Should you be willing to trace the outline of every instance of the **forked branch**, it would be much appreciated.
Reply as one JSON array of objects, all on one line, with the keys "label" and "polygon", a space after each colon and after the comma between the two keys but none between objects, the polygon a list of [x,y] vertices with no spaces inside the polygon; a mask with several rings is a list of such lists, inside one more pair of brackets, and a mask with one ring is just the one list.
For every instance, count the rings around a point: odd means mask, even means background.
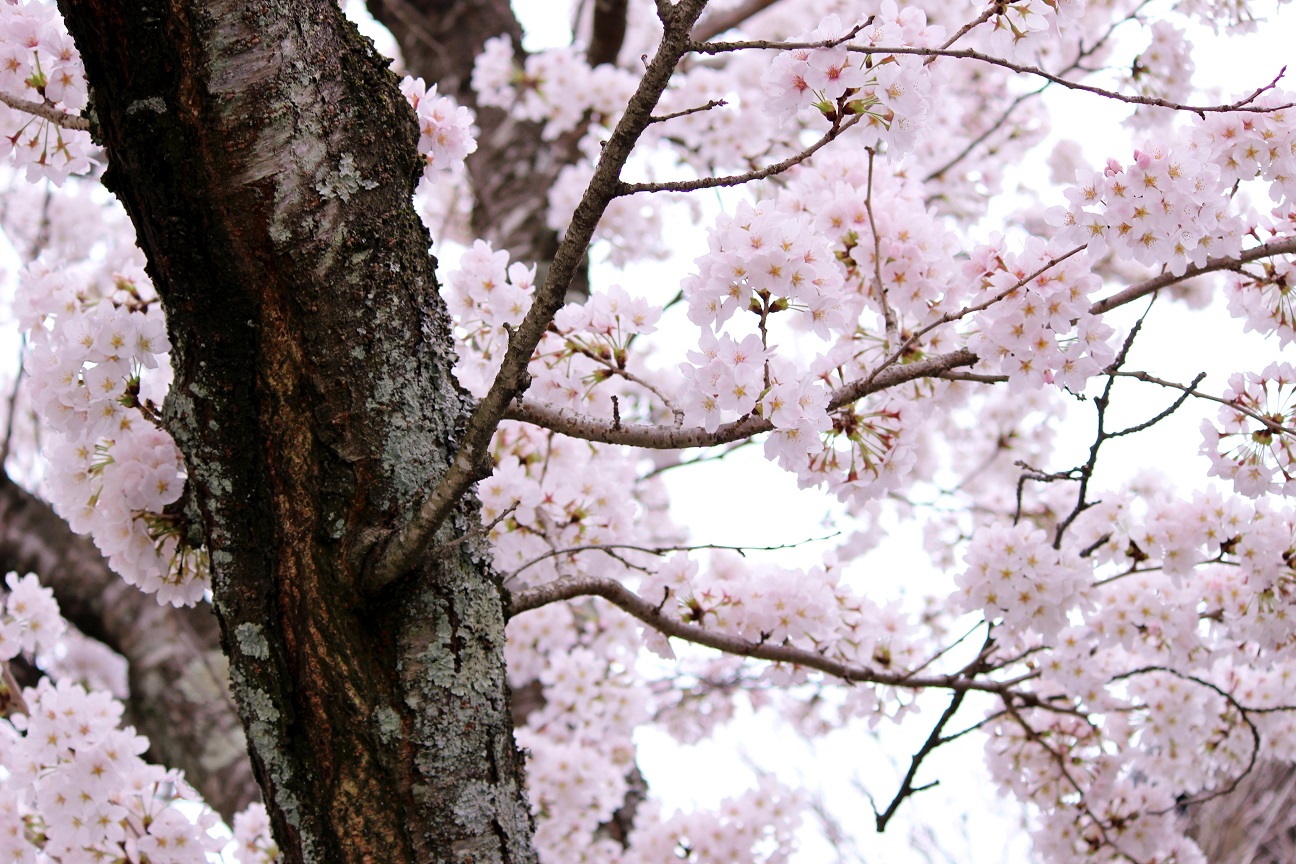
[{"label": "forked branch", "polygon": [[618,123],[604,144],[592,178],[575,212],[542,286],[536,290],[531,310],[510,337],[502,365],[490,388],[467,423],[460,447],[436,488],[414,508],[407,520],[376,549],[364,578],[366,589],[374,593],[415,568],[437,531],[472,484],[490,474],[490,439],[514,399],[526,390],[530,383],[527,367],[552,318],[564,302],[567,289],[587,249],[603,212],[618,192],[620,175],[637,141],[651,121],[652,114],[688,44],[690,31],[705,5],[705,0],[682,0],[665,15],[665,32],[657,51]]},{"label": "forked branch", "polygon": [[[772,422],[760,416],[749,415],[709,431],[702,427],[679,427],[620,423],[585,415],[544,402],[517,399],[507,412],[506,418],[530,423],[580,439],[652,449],[677,449],[714,446],[742,440],[774,429]],[[909,381],[940,376],[944,372],[976,363],[977,356],[965,349],[911,363],[892,367],[866,379],[845,384],[833,391],[828,403],[830,411],[869,395]]]}]

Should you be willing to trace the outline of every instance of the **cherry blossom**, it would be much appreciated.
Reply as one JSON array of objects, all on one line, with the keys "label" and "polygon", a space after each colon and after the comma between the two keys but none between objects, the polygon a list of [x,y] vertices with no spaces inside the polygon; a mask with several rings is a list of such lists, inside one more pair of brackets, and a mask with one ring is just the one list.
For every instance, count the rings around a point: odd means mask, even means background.
[{"label": "cherry blossom", "polygon": [[[444,260],[438,293],[453,319],[462,400],[486,400],[512,352],[527,385],[481,439],[481,550],[511,597],[505,651],[541,862],[788,861],[810,801],[772,777],[714,807],[670,814],[650,793],[617,840],[609,828],[641,793],[638,729],[653,724],[687,744],[715,735],[747,706],[782,715],[804,736],[925,716],[936,693],[959,719],[979,732],[994,783],[1029,807],[1036,851],[1046,862],[1203,861],[1174,811],[1226,791],[1260,761],[1296,755],[1296,708],[1289,691],[1296,649],[1296,368],[1284,359],[1230,376],[1224,390],[1166,380],[1137,350],[1150,296],[1160,291],[1287,350],[1296,335],[1292,296],[1296,145],[1291,94],[1273,85],[1214,106],[1200,93],[1187,19],[1146,20],[1133,5],[1021,0],[996,5],[786,2],[691,43],[654,107],[628,114],[662,25],[651,8],[629,10],[619,57],[591,66],[584,18],[574,45],[525,53],[504,34],[487,40],[471,74],[477,106],[534,128],[562,159],[535,213],[565,254],[588,202],[604,194],[588,250],[589,293],[565,298],[551,260],[529,260],[469,232],[475,113],[417,77],[399,84],[419,126],[420,206]],[[51,3],[0,2],[0,91],[39,110],[0,109],[0,150],[31,180],[65,184],[39,210],[18,191],[0,221],[24,259],[11,309],[27,337],[22,395],[44,448],[40,489],[73,530],[87,534],[123,579],[175,606],[205,602],[212,569],[193,520],[187,469],[169,432],[170,341],[162,306],[123,218],[86,193],[92,148],[78,116],[89,98],[78,56]],[[148,743],[121,723],[120,668],[75,642],[37,578],[9,573],[0,620],[0,660],[29,657],[46,677],[21,693],[6,685],[0,740],[0,855],[19,860],[201,861],[213,850],[212,822],[177,775],[140,759]],[[749,446],[804,487],[820,489],[844,531],[793,565],[699,537],[674,516],[662,476]],[[1134,103],[1135,146],[1103,160],[1064,143],[1052,151],[1059,188],[1005,189],[1048,132],[1040,80]],[[1098,453],[1206,401],[1200,478],[1105,475]],[[898,525],[912,525],[946,584],[926,599],[867,554]],[[279,854],[264,807],[234,818],[235,860],[267,864]],[[1056,433],[1083,411],[1098,420],[1086,454],[1067,454]],[[640,126],[621,175],[599,174],[627,117]],[[1185,12],[1244,25],[1247,5],[1183,3]],[[344,203],[362,182],[345,156],[342,182],[315,191]],[[1146,413],[1123,428],[1108,412],[1116,403]],[[681,229],[698,239],[690,264],[677,261]],[[664,281],[637,272],[649,260],[675,267]],[[1111,92],[1096,68],[1129,69]],[[772,509],[758,527],[775,537],[780,519]],[[1128,396],[1135,382],[1166,401]]]},{"label": "cherry blossom", "polygon": [[[77,115],[87,104],[87,88],[79,54],[63,26],[55,6],[37,0],[0,4],[0,89],[28,101],[50,105],[58,114]],[[3,130],[0,134],[0,157],[12,156],[15,166],[24,168],[29,180],[47,178],[60,185],[69,175],[86,173],[91,167],[92,144],[85,128],[67,128],[46,118],[33,116],[1,106]]]},{"label": "cherry blossom", "polygon": [[[144,860],[184,864],[205,862],[225,844],[209,833],[217,818],[205,808],[182,810],[176,803],[196,797],[179,774],[145,763],[141,757],[149,744],[130,727],[120,727],[123,705],[105,691],[89,691],[69,679],[43,679],[33,688],[5,694],[6,713],[0,716],[0,739],[4,744],[4,769],[0,787],[0,847],[15,862],[66,861],[97,859]],[[34,575],[7,574],[8,591],[0,621],[0,663],[21,653],[51,651],[64,628],[50,589],[42,588]]]},{"label": "cherry blossom", "polygon": [[438,95],[436,83],[429,90],[421,78],[407,77],[402,81],[401,91],[414,109],[418,118],[420,134],[419,151],[424,154],[427,162],[426,174],[450,170],[477,149],[473,136],[473,118],[470,109],[456,105],[453,99]]},{"label": "cherry blossom", "polygon": [[1225,404],[1218,412],[1218,426],[1207,419],[1202,422],[1202,453],[1212,458],[1211,475],[1231,479],[1237,492],[1253,498],[1275,492],[1290,496],[1296,494],[1296,445],[1290,431],[1296,418],[1296,369],[1289,363],[1272,363],[1258,375],[1249,373],[1233,375],[1223,396]]}]

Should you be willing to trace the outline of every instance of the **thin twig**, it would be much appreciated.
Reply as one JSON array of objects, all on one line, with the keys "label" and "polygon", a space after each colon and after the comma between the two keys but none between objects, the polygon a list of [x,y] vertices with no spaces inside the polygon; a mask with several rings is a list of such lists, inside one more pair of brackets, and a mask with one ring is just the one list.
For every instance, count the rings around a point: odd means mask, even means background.
[{"label": "thin twig", "polygon": [[1182,391],[1187,395],[1224,405],[1260,423],[1273,433],[1296,437],[1296,430],[1286,427],[1266,416],[1224,398],[1196,390],[1196,386],[1205,376],[1204,372],[1195,377],[1192,384],[1186,385],[1161,379],[1142,371],[1118,371],[1114,373],[1119,377],[1125,377]]},{"label": "thin twig", "polygon": [[1105,372],[1107,379],[1102,395],[1094,399],[1096,414],[1096,434],[1085,463],[1074,470],[1078,477],[1078,486],[1076,503],[1071,512],[1056,526],[1053,548],[1060,549],[1065,532],[1080,514],[1092,505],[1087,499],[1088,484],[1096,467],[1099,449],[1110,436],[1105,431],[1106,410],[1110,402],[1110,395],[1116,379],[1115,373],[1123,364],[1153,304],[1149,303],[1147,308],[1132,327],[1114,360]]},{"label": "thin twig", "polygon": [[11,446],[17,402],[21,389],[26,351],[26,337],[24,333],[22,348],[20,347],[16,372],[14,382],[8,400],[8,407],[5,424],[5,429],[3,441],[0,445],[0,474],[4,474],[4,468],[11,450]]},{"label": "thin twig", "polygon": [[942,736],[943,729],[953,718],[966,696],[966,691],[955,691],[946,709],[934,725],[925,742],[911,758],[910,766],[903,779],[900,787],[885,811],[879,813],[874,809],[875,816],[876,832],[882,833],[902,802],[917,793],[934,787],[940,783],[936,781],[918,786],[913,785],[917,770],[927,756],[946,741]]},{"label": "thin twig", "polygon": [[864,204],[874,242],[874,273],[888,344],[894,344],[900,342],[898,325],[895,314],[888,301],[887,289],[882,279],[881,266],[881,240],[877,228],[872,200],[875,154],[874,149],[870,146],[867,150],[868,156],[868,167],[865,199]]},{"label": "thin twig", "polygon": [[656,467],[640,477],[640,481],[648,480],[665,472],[679,468],[688,467],[703,463],[722,460],[738,450],[749,446],[753,443],[753,439],[750,438],[731,443],[718,452],[707,453],[693,458],[681,460]]},{"label": "thin twig", "polygon": [[[1171,405],[1148,420],[1107,434],[1107,438],[1117,438],[1143,431],[1155,425],[1175,413],[1191,396],[1191,392],[1182,392]],[[1200,373],[1194,378],[1191,386],[1194,387],[1207,377],[1205,373]]]},{"label": "thin twig", "polygon": [[650,118],[650,123],[661,123],[673,119],[707,111],[719,107],[724,107],[729,103],[723,99],[712,99],[702,105],[674,112],[664,115],[655,115]]},{"label": "thin twig", "polygon": [[800,152],[779,162],[742,174],[674,181],[639,183],[618,183],[616,195],[623,196],[644,192],[655,192],[664,191],[685,192],[742,185],[779,174],[805,161],[844,132],[860,122],[865,115],[857,114],[835,124],[817,141]]},{"label": "thin twig", "polygon": [[653,384],[640,376],[620,366],[611,359],[600,355],[597,351],[578,339],[568,339],[567,344],[580,354],[592,360],[606,369],[608,373],[620,377],[628,382],[638,385],[659,399],[665,407],[676,417],[683,417],[683,411],[677,407],[673,400]]},{"label": "thin twig", "polygon": [[486,536],[497,526],[516,511],[520,505],[520,501],[515,501],[490,522],[467,532],[460,536],[439,545],[430,551],[432,555],[442,555],[472,538]]},{"label": "thin twig", "polygon": [[941,46],[942,49],[947,49],[973,29],[990,20],[997,12],[996,4],[992,3],[975,19],[966,23],[947,40]]},{"label": "thin twig", "polygon": [[[1238,101],[1224,105],[1201,106],[1175,102],[1159,98],[1125,94],[1069,80],[1035,66],[1013,62],[972,49],[947,49],[912,46],[889,47],[879,46],[860,46],[847,44],[846,48],[849,52],[867,55],[906,55],[935,58],[940,57],[972,60],[1007,69],[1016,73],[1037,76],[1064,88],[1089,93],[1128,104],[1147,105],[1196,114],[1237,112],[1256,113],[1271,113],[1293,107],[1293,102],[1272,106],[1257,106],[1251,105],[1260,95],[1275,88],[1285,73],[1286,67],[1270,82]],[[816,42],[802,42],[759,40],[727,42],[709,42],[689,46],[696,53],[711,55],[743,50],[789,50],[837,47],[843,44],[844,39],[829,39]]]},{"label": "thin twig", "polygon": [[715,544],[676,545],[664,546],[644,546],[628,544],[589,544],[556,549],[532,558],[505,576],[506,581],[515,577],[532,566],[550,558],[587,551],[595,551],[624,550],[641,552],[655,556],[662,556],[672,552],[705,551],[733,551],[744,557],[749,552],[764,552],[779,551],[797,548],[812,543],[823,542],[838,536],[842,532],[836,532],[822,537],[815,537],[790,543],[764,546],[746,546]]}]

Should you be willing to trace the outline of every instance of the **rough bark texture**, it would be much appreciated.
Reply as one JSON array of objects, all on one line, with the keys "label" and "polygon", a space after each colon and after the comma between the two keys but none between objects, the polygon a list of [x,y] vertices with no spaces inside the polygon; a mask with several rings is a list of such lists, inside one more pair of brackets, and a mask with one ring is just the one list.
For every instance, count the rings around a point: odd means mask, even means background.
[{"label": "rough bark texture", "polygon": [[227,819],[260,796],[247,759],[243,729],[229,692],[227,662],[220,648],[216,622],[207,606],[183,610],[160,605],[115,575],[89,539],[74,534],[48,505],[0,474],[0,571],[35,572],[55,593],[65,617],[85,634],[104,643],[128,659],[130,695],[127,701],[127,720],[151,741],[150,759],[182,770],[211,806]]},{"label": "rough bark texture", "polygon": [[1197,843],[1210,864],[1289,864],[1296,859],[1296,817],[1293,806],[1296,802],[1296,765],[1282,762],[1260,762],[1232,793],[1180,810],[1180,824]]},{"label": "rough bark texture", "polygon": [[[418,491],[442,474],[467,406],[453,378],[448,322],[436,290],[428,237],[409,204],[417,168],[415,123],[391,73],[330,0],[62,0],[64,14],[85,60],[98,128],[110,165],[104,182],[121,198],[133,221],[167,312],[176,376],[165,414],[186,459],[197,526],[213,560],[215,604],[253,763],[287,861],[531,861],[529,817],[512,737],[503,667],[503,597],[480,543],[463,541],[429,557],[377,597],[359,591],[358,576],[367,552],[403,515]],[[447,542],[480,524],[475,501],[465,498],[438,538]]]}]

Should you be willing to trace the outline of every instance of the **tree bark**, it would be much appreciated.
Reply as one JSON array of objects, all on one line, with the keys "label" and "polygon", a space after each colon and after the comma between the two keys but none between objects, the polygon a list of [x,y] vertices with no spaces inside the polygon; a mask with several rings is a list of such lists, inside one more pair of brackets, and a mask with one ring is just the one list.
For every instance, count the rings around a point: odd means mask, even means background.
[{"label": "tree bark", "polygon": [[167,312],[176,376],[164,415],[187,461],[196,528],[212,560],[215,606],[254,766],[285,861],[531,862],[529,815],[511,729],[503,664],[504,592],[474,531],[480,523],[476,501],[465,496],[437,539],[448,545],[374,597],[359,588],[366,555],[404,516],[418,492],[444,472],[469,404],[454,380],[448,319],[437,291],[427,235],[409,203],[418,170],[416,123],[388,68],[330,0],[62,0],[61,8],[85,61],[99,137],[110,160],[104,183],[125,203]]}]

